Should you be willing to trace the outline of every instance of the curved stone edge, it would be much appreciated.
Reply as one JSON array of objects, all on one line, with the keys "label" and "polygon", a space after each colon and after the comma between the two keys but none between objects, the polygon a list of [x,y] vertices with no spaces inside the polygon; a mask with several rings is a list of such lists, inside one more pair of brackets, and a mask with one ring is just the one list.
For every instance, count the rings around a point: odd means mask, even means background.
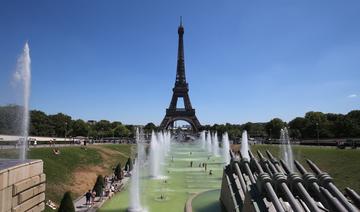
[{"label": "curved stone edge", "polygon": [[185,202],[184,212],[190,212],[194,211],[192,209],[192,203],[193,199],[202,194],[206,192],[220,190],[218,189],[209,189],[211,190],[206,190],[196,193],[192,195],[187,199],[186,204]]}]

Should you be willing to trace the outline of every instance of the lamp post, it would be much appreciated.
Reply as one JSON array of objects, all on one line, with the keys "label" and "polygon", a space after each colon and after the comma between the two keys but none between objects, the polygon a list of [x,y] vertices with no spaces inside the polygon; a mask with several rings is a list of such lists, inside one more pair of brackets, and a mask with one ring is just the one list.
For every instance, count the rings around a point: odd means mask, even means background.
[{"label": "lamp post", "polygon": [[320,123],[316,122],[316,127],[317,135],[317,139],[318,147],[320,145],[319,142],[319,124]]},{"label": "lamp post", "polygon": [[65,133],[64,138],[66,143],[67,130],[67,124],[69,123],[65,122]]}]

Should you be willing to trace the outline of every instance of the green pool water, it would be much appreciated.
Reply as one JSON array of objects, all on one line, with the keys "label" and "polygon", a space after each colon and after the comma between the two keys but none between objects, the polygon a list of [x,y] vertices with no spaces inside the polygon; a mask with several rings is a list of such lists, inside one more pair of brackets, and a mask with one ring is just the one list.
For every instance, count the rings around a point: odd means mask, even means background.
[{"label": "green pool water", "polygon": [[[224,166],[222,158],[210,155],[197,144],[187,143],[172,143],[170,152],[166,157],[166,162],[163,166],[164,173],[167,178],[162,180],[158,179],[153,179],[148,177],[148,166],[141,167],[141,184],[140,188],[141,204],[148,212],[170,211],[177,212],[175,211],[183,212],[185,205],[187,199],[194,194],[210,190],[219,190],[221,186],[222,171]],[[126,211],[129,206],[129,188],[124,188],[126,189],[116,195],[111,199],[107,201],[99,211],[104,212]],[[201,194],[197,198],[197,208],[205,207],[210,204],[217,205],[219,197],[217,193],[212,192],[209,199],[206,195],[204,201]],[[198,166],[202,163],[207,163],[207,172],[202,166]],[[193,161],[193,167],[190,167],[190,161]],[[212,169],[212,176],[208,173]],[[160,199],[161,195],[163,195],[164,199]]]},{"label": "green pool water", "polygon": [[204,192],[195,197],[192,201],[192,204],[193,212],[216,212],[225,211],[221,206],[218,201],[220,196],[220,189],[216,189],[218,190],[212,190]]}]

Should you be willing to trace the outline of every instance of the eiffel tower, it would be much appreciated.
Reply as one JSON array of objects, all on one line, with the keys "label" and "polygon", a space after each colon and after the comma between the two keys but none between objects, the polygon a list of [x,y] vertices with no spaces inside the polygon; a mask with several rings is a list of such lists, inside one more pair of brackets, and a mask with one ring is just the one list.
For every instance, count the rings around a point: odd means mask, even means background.
[{"label": "eiffel tower", "polygon": [[[189,91],[188,84],[186,81],[185,72],[184,53],[183,40],[184,28],[182,24],[182,20],[180,18],[180,25],[178,28],[178,34],[179,36],[178,47],[177,68],[175,85],[173,89],[173,93],[169,108],[166,109],[166,114],[164,118],[161,123],[160,128],[162,129],[166,129],[170,126],[173,126],[174,121],[181,120],[188,122],[191,125],[194,132],[198,132],[201,127],[201,125],[197,118],[195,114],[195,109],[193,109],[190,100],[188,93]],[[179,98],[183,98],[184,108],[177,108],[177,103]]]}]

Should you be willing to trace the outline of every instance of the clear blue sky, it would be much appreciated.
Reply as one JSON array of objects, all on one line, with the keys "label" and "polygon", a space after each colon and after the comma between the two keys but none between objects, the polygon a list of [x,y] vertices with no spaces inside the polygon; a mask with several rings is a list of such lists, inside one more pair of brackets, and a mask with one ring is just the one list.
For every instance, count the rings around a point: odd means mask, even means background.
[{"label": "clear blue sky", "polygon": [[0,104],[10,103],[15,95],[10,86],[10,79],[25,41],[29,40],[32,62],[32,86],[31,107],[50,113],[63,112],[76,118],[120,120],[125,123],[140,124],[149,122],[160,123],[170,102],[175,78],[179,16],[183,16],[185,31],[184,35],[186,72],[190,88],[190,98],[202,124],[223,123],[237,123],[267,121],[274,117],[279,117],[287,121],[310,110],[339,113],[346,113],[351,110],[360,108],[360,1],[298,0],[229,0],[225,1],[213,0],[164,1],[154,0],[108,0],[104,1],[80,0],[1,0],[0,5]]}]

